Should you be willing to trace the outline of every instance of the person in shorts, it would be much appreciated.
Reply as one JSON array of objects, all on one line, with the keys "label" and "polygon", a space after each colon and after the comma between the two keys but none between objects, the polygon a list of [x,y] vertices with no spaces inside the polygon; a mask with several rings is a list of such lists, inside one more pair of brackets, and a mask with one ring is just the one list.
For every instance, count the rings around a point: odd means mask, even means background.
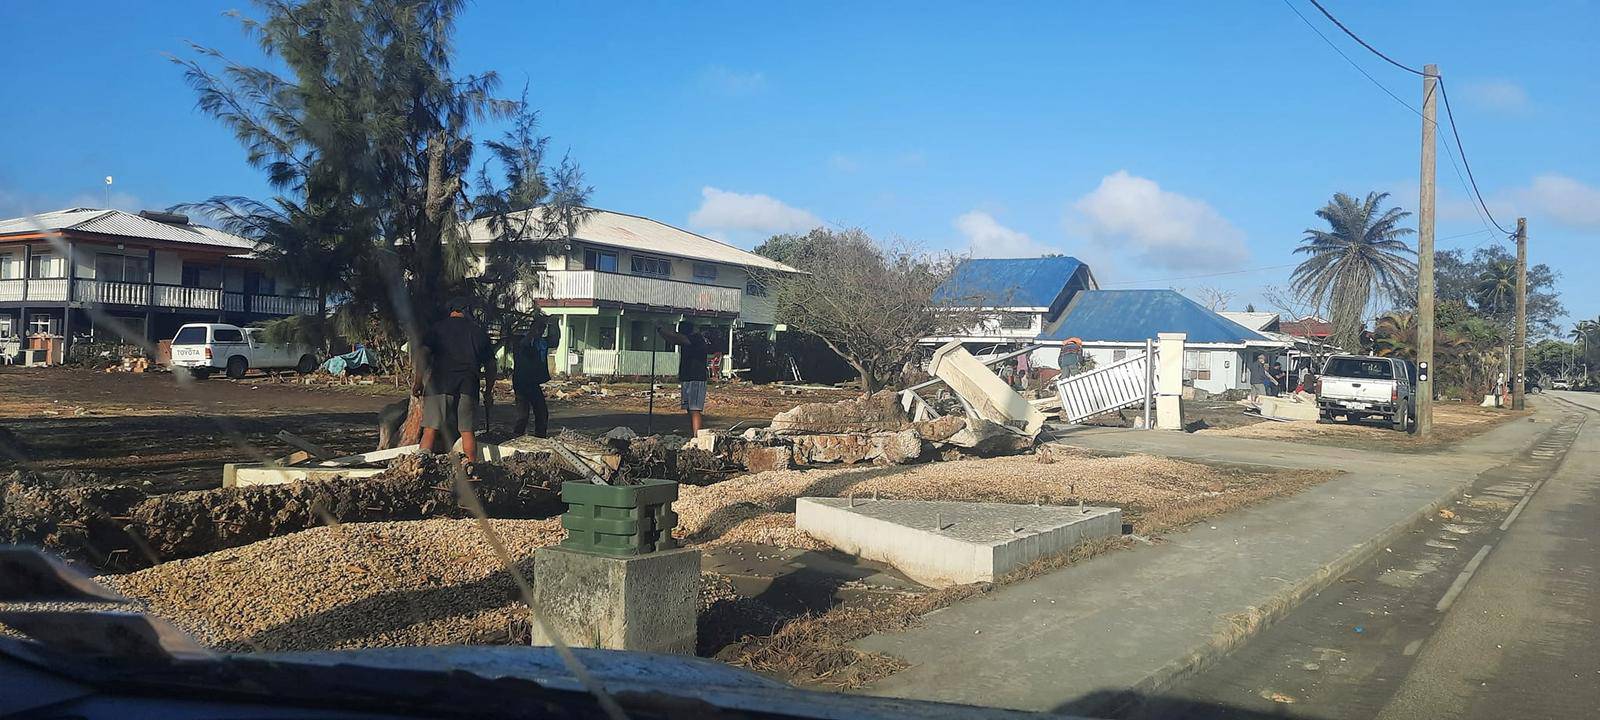
[{"label": "person in shorts", "polygon": [[453,419],[455,431],[460,434],[465,460],[470,463],[477,460],[476,425],[481,409],[480,396],[487,388],[492,391],[495,375],[492,344],[486,333],[466,315],[470,302],[463,298],[454,298],[446,304],[447,316],[433,325],[422,338],[413,394],[422,397],[423,409],[421,446],[424,451],[433,452],[438,436]]},{"label": "person in shorts", "polygon": [[680,348],[678,376],[680,382],[681,406],[689,416],[692,434],[697,434],[702,427],[702,416],[706,401],[707,391],[709,342],[704,334],[687,321],[679,322],[676,333],[657,325],[656,330],[663,339]]}]

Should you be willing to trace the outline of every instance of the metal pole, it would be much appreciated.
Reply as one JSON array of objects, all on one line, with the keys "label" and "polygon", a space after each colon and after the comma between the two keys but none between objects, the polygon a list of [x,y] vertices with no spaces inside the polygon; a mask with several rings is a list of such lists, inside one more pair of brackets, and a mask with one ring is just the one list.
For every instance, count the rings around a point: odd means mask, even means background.
[{"label": "metal pole", "polygon": [[1518,410],[1525,409],[1526,334],[1526,269],[1527,265],[1526,250],[1527,243],[1526,228],[1526,219],[1519,217],[1517,221],[1516,241],[1517,245],[1517,273],[1516,324],[1514,342],[1514,361],[1513,408]]},{"label": "metal pole", "polygon": [[1146,338],[1146,353],[1145,392],[1143,406],[1143,429],[1152,429],[1152,406],[1154,391],[1154,378],[1155,368],[1154,345],[1153,340]]},{"label": "metal pole", "polygon": [[656,390],[656,356],[660,333],[659,328],[656,328],[656,332],[652,333],[650,384],[648,393],[646,435],[650,435],[653,423],[653,407]]},{"label": "metal pole", "polygon": [[1434,254],[1435,213],[1436,123],[1436,101],[1435,92],[1438,76],[1437,65],[1424,65],[1424,85],[1420,189],[1418,220],[1419,287],[1417,309],[1417,359],[1419,367],[1419,380],[1415,398],[1417,435],[1422,438],[1431,434],[1433,417],[1435,299]]}]

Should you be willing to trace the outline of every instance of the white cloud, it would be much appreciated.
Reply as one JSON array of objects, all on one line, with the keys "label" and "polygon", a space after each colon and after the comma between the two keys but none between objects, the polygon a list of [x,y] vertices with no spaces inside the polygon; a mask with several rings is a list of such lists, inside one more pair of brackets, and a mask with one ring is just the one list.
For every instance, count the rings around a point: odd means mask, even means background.
[{"label": "white cloud", "polygon": [[[107,206],[107,196],[103,193],[83,192],[62,200],[60,196],[50,196],[19,192],[0,186],[0,219],[16,217],[76,207],[103,208]],[[110,208],[128,211],[147,209],[140,197],[127,192],[114,192],[109,196]]]},{"label": "white cloud", "polygon": [[803,232],[824,224],[820,218],[810,212],[786,204],[770,196],[762,194],[742,194],[707,186],[702,188],[702,203],[689,217],[689,223],[695,227],[717,231],[772,233]]},{"label": "white cloud", "polygon": [[1529,99],[1524,88],[1518,83],[1503,79],[1495,79],[1467,83],[1462,89],[1467,99],[1474,104],[1487,109],[1510,113],[1517,113],[1527,110],[1529,106]]},{"label": "white cloud", "polygon": [[[1540,216],[1547,217],[1562,225],[1579,228],[1600,228],[1600,189],[1567,176],[1556,174],[1546,174],[1535,177],[1528,187],[1517,189],[1508,193],[1508,200],[1515,209],[1515,214],[1532,217],[1536,223]],[[1505,219],[1501,218],[1502,224],[1506,224]]]},{"label": "white cloud", "polygon": [[987,212],[973,210],[958,216],[953,223],[955,227],[968,241],[968,253],[975,257],[999,257],[1003,258],[1034,257],[1059,250],[1036,241],[1027,234],[1005,226]]},{"label": "white cloud", "polygon": [[701,71],[698,82],[703,89],[722,94],[739,96],[757,94],[766,88],[767,82],[763,73],[758,71],[741,71],[719,65],[708,67]]},{"label": "white cloud", "polygon": [[[142,205],[140,198],[132,194],[123,192],[112,192],[109,197],[110,204],[108,209],[114,209],[133,212],[144,209],[151,209]],[[104,194],[86,193],[80,193],[69,200],[65,207],[107,208],[107,198]]]},{"label": "white cloud", "polygon": [[1068,223],[1095,243],[1151,266],[1167,269],[1225,269],[1236,266],[1248,257],[1243,233],[1206,202],[1162,189],[1155,181],[1120,171],[1103,178],[1097,189],[1074,202],[1073,208],[1082,218],[1083,223]]}]

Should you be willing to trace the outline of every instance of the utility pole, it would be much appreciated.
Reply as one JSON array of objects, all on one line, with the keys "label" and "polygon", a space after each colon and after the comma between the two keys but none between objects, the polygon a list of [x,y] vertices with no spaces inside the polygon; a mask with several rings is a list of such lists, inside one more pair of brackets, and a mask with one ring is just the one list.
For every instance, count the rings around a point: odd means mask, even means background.
[{"label": "utility pole", "polygon": [[1436,131],[1436,88],[1438,73],[1436,64],[1424,65],[1420,193],[1418,209],[1418,230],[1419,282],[1417,312],[1417,336],[1418,385],[1415,390],[1416,430],[1418,436],[1430,436],[1433,423],[1435,292],[1434,266]]},{"label": "utility pole", "polygon": [[1527,263],[1526,250],[1527,243],[1526,228],[1526,219],[1519,217],[1517,221],[1516,237],[1517,251],[1517,291],[1515,307],[1514,360],[1513,409],[1520,410],[1525,408],[1526,334]]}]

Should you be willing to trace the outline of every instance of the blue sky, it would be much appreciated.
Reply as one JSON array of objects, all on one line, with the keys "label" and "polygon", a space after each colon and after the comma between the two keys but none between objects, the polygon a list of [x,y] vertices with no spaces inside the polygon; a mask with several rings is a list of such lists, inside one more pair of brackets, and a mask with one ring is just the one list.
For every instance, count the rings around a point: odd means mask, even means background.
[{"label": "blue sky", "polygon": [[[1280,0],[1206,3],[480,2],[470,5],[459,26],[457,71],[498,70],[510,95],[526,82],[555,148],[570,150],[594,184],[596,206],[650,216],[748,247],[767,235],[825,222],[958,252],[1012,257],[1059,250],[1089,260],[1107,287],[1221,288],[1263,306],[1261,288],[1285,283],[1294,245],[1333,191],[1387,190],[1406,209],[1415,209],[1420,120],[1352,69]],[[220,194],[267,195],[265,184],[226,131],[194,110],[194,98],[165,54],[184,54],[191,40],[248,60],[259,55],[224,12],[243,3],[0,3],[0,20],[17,49],[0,85],[12,108],[0,122],[0,217],[72,205],[104,205],[103,176],[114,175],[113,206],[160,207]],[[1594,34],[1600,11],[1588,2],[1332,2],[1324,3],[1366,39],[1409,65],[1440,64],[1479,184],[1501,224],[1529,217],[1531,259],[1560,268],[1564,299],[1572,317],[1600,316],[1600,285],[1587,281],[1600,266],[1590,244],[1600,225],[1600,143],[1590,121],[1600,106]],[[1441,144],[1438,174],[1440,248],[1503,242],[1484,230]],[[1416,105],[1422,81],[1374,58],[1342,36],[1304,0],[1289,2],[1398,96]]]}]

